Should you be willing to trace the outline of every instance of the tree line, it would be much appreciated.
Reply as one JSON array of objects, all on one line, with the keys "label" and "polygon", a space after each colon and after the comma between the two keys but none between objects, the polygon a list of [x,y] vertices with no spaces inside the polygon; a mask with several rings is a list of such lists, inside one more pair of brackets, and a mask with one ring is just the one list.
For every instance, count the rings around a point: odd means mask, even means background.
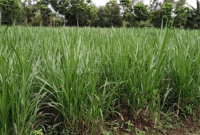
[{"label": "tree line", "polygon": [[[103,6],[98,7],[93,4],[91,0],[22,0],[0,0],[0,25],[12,25],[35,26],[48,26],[52,27],[59,26],[76,26],[81,27],[85,26],[100,27],[160,27],[164,25],[172,26],[180,28],[185,28],[196,29],[200,28],[200,2],[196,0],[197,7],[192,7],[186,3],[186,0],[180,0],[176,2],[173,0],[164,0],[162,3],[157,0],[150,0],[150,4],[146,5],[140,0],[120,0],[119,4],[115,0],[111,0]],[[186,4],[189,6],[185,6]]]}]

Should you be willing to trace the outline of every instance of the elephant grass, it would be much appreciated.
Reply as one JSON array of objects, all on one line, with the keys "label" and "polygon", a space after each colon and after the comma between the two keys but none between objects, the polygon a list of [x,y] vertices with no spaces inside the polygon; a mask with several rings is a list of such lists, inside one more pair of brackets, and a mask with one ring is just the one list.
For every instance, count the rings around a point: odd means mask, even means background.
[{"label": "elephant grass", "polygon": [[126,104],[130,105],[134,115],[140,110],[145,109],[154,112],[158,112],[159,115],[163,114],[163,110],[166,109],[165,115],[169,115],[173,112],[172,108],[175,104],[181,108],[187,107],[191,102],[197,108],[199,104],[200,88],[200,30],[163,29],[162,30],[151,28],[128,29],[120,28],[72,28],[68,27],[64,28],[24,27],[15,26],[17,27],[0,27],[0,134],[20,134],[18,135],[32,134],[34,129],[38,128],[42,128],[41,123],[37,118],[43,105],[52,107],[62,115],[70,130],[76,130],[76,126],[72,122],[86,119],[99,121],[103,124],[108,117],[111,111],[116,112],[116,108],[121,104]]}]

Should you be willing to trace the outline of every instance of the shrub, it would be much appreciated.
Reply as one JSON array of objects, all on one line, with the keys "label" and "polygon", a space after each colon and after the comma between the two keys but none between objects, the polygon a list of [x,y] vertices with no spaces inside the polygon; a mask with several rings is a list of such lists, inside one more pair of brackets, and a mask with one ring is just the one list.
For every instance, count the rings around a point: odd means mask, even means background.
[{"label": "shrub", "polygon": [[175,21],[174,24],[176,27],[180,27],[185,28],[185,27],[187,20],[187,16],[188,18],[191,12],[191,9],[188,7],[184,7],[184,6],[179,8],[174,12],[178,15],[175,17]]},{"label": "shrub", "polygon": [[136,27],[153,27],[153,26],[150,22],[149,20],[145,21],[142,21],[138,23],[135,24]]}]

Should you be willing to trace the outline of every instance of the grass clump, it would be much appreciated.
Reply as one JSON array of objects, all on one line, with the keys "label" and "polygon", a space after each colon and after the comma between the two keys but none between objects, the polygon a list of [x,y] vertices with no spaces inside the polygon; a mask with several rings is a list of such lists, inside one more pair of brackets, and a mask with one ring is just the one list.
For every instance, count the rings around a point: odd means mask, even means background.
[{"label": "grass clump", "polygon": [[[189,30],[167,29],[160,30],[152,28],[133,29],[111,28],[113,29],[87,28],[47,28],[1,27],[0,30],[0,127],[0,134],[29,134],[42,129],[43,133],[48,133],[54,130],[58,132],[77,133],[80,131],[80,127],[84,128],[88,127],[88,132],[93,132],[91,125],[104,125],[105,120],[112,119],[110,114],[115,114],[119,116],[122,121],[129,122],[122,115],[119,109],[122,104],[130,107],[131,116],[135,117],[140,110],[147,110],[156,114],[156,120],[164,116],[167,117],[173,115],[190,115],[199,107],[200,65],[200,34],[198,30]],[[49,121],[44,122],[48,117]],[[131,131],[129,124],[128,130]]]}]

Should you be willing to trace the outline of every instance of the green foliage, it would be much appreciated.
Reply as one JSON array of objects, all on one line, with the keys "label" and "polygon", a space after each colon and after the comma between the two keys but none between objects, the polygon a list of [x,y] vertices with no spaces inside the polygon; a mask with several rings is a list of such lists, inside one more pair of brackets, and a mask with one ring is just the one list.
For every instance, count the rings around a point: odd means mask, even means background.
[{"label": "green foliage", "polygon": [[109,1],[111,2],[107,2],[105,6],[100,7],[97,13],[98,17],[98,21],[97,19],[95,23],[96,26],[107,27],[115,26],[116,27],[121,27],[122,25],[123,20],[120,14],[120,8],[117,2],[115,1]]},{"label": "green foliage", "polygon": [[70,1],[71,0],[59,0],[61,1],[53,0],[55,1],[50,1],[50,3],[54,9],[56,11],[60,13],[61,14],[65,15],[68,10],[67,8],[69,7]]},{"label": "green foliage", "polygon": [[124,7],[131,7],[131,1],[129,0],[120,0],[120,4]]},{"label": "green foliage", "polygon": [[134,17],[131,1],[129,0],[120,0],[120,4],[123,8],[123,14],[122,12],[123,16],[123,20],[127,21],[125,22],[131,22],[129,23],[133,22],[134,18]]},{"label": "green foliage", "polygon": [[164,18],[162,19],[171,20],[172,12],[173,8],[174,8],[172,3],[166,2],[165,2],[162,7],[161,10],[161,16]]},{"label": "green foliage", "polygon": [[140,130],[136,128],[135,130],[135,134],[138,135],[145,135],[148,134],[144,131]]},{"label": "green foliage", "polygon": [[69,25],[84,26],[88,26],[92,24],[97,17],[97,8],[93,3],[92,5],[91,0],[70,0],[64,0],[58,1],[60,0],[56,0],[54,1],[50,1],[50,3],[54,9],[54,10],[59,12],[61,14],[65,16],[65,20],[66,18],[68,23],[69,22],[68,26]]},{"label": "green foliage", "polygon": [[149,20],[145,21],[142,21],[138,23],[134,23],[136,24],[133,26],[138,27],[153,27],[153,26],[150,22]]},{"label": "green foliage", "polygon": [[[199,30],[192,31],[188,30],[170,29],[164,29],[162,30],[150,28],[136,29],[124,29],[114,28],[110,29],[92,28],[50,28],[0,27],[0,34],[0,120],[0,134],[12,134],[15,130],[20,135],[32,134],[33,130],[49,127],[44,132],[50,129],[55,130],[59,124],[65,123],[63,127],[72,131],[77,132],[77,126],[80,121],[90,122],[91,126],[99,121],[103,124],[110,114],[116,113],[121,104],[130,105],[130,110],[133,115],[143,108],[149,108],[149,111],[156,112],[154,119],[156,122],[161,114],[167,115],[175,113],[173,106],[178,105],[185,110],[184,114],[190,114],[195,112],[194,108],[191,102],[195,102],[195,107],[198,107],[200,103],[199,97],[200,71]],[[126,123],[130,132],[132,123]],[[162,112],[164,108],[167,113]],[[48,116],[52,113],[52,117]],[[52,121],[47,123],[46,121]]]},{"label": "green foliage", "polygon": [[35,13],[38,9],[38,6],[36,5],[29,5],[31,4],[27,5],[26,4],[25,2],[23,3],[22,4],[24,8],[23,9],[23,16],[24,20],[23,25],[28,26],[26,25],[31,25],[31,23],[34,16],[35,18]]},{"label": "green foliage", "polygon": [[120,10],[121,10],[118,3],[115,1],[109,1],[111,2],[107,2],[105,7],[106,17],[107,17],[109,21],[109,25],[111,26],[115,26],[120,27],[122,26],[122,18],[120,14]]},{"label": "green foliage", "polygon": [[[200,28],[200,2],[197,0],[197,7],[195,8],[189,5],[191,9],[182,6],[185,4],[186,0],[180,0],[176,1],[172,0],[164,0],[164,3],[157,0],[151,0],[149,7],[140,2],[136,1],[126,0],[120,0],[119,4],[114,0],[107,2],[105,6],[101,7],[96,7],[92,2],[92,0],[32,0],[37,3],[34,4],[29,0],[22,1],[18,0],[0,0],[0,13],[1,14],[0,23],[2,19],[2,24],[18,24],[27,26],[31,25],[38,26],[61,26],[59,25],[67,26],[90,26],[111,27],[113,26],[118,27],[122,27],[124,21],[124,26],[133,27],[152,27],[150,26],[159,27],[167,25],[172,26],[174,19],[174,26],[176,27],[198,29],[196,28]],[[52,16],[52,10],[47,5],[52,5],[53,10],[60,14],[58,19],[58,15],[56,18]],[[172,17],[173,3],[175,6],[175,17]],[[51,25],[55,23],[57,25]]]},{"label": "green foliage", "polygon": [[164,0],[164,3],[169,3],[173,4],[175,0]]},{"label": "green foliage", "polygon": [[134,22],[134,15],[130,10],[126,10],[124,13],[124,20],[129,22],[132,23]]},{"label": "green foliage", "polygon": [[[35,17],[34,18],[40,17],[38,19],[38,20],[42,19],[41,20],[40,22],[41,22],[39,26],[46,25],[44,26],[48,26],[48,20],[50,16],[49,16],[51,12],[49,8],[47,7],[47,3],[46,3],[41,0],[39,1],[38,1],[36,5],[38,9],[38,11],[35,11],[38,13],[35,13]],[[36,14],[41,14],[39,15]]]},{"label": "green foliage", "polygon": [[133,9],[134,7],[134,16],[135,14],[134,19],[139,22],[142,21],[146,21],[147,20],[149,15],[148,12],[147,5],[146,5],[143,3],[136,3],[138,4],[134,5]]},{"label": "green foliage", "polygon": [[149,19],[152,24],[155,27],[159,27],[167,25],[165,24],[171,25],[172,23],[172,16],[173,4],[171,3],[165,2],[162,6],[160,10],[150,11],[150,15]]},{"label": "green foliage", "polygon": [[97,10],[99,9],[94,5],[88,5],[88,7],[86,13],[88,20],[87,21],[87,25],[91,25],[97,18],[98,20]]},{"label": "green foliage", "polygon": [[[35,79],[37,73],[38,73],[36,64],[38,61],[34,58],[36,46],[32,44],[26,47],[26,52],[23,52],[23,47],[26,43],[20,43],[21,38],[27,39],[29,38],[28,34],[22,33],[22,27],[11,27],[13,29],[2,27],[0,33],[0,40],[1,47],[0,48],[0,107],[0,134],[11,134],[15,133],[20,135],[29,134],[31,130],[33,125],[37,123],[36,118],[37,112],[39,107],[38,104],[40,100],[42,92],[43,86],[38,83]],[[35,62],[35,66],[31,65]],[[18,33],[13,34],[14,31]],[[34,85],[37,83],[38,86]]]},{"label": "green foliage", "polygon": [[20,4],[20,0],[2,0],[0,1],[0,5],[1,7],[3,12],[2,13],[2,20],[4,23],[16,25],[15,24],[18,22],[21,15],[22,8]]},{"label": "green foliage", "polygon": [[176,3],[175,7],[175,11],[176,11],[180,8],[184,6],[186,4],[186,0],[178,0]]},{"label": "green foliage", "polygon": [[192,13],[190,17],[188,17],[187,26],[189,28],[194,28],[195,29],[200,28],[200,1],[198,0],[196,0],[197,6],[196,8],[195,8],[190,5],[189,5],[192,9]]},{"label": "green foliage", "polygon": [[159,10],[155,10],[157,11],[150,11],[149,20],[151,24],[155,27],[156,27],[160,28],[162,24],[161,12],[160,14],[161,11]]},{"label": "green foliage", "polygon": [[150,3],[149,7],[150,11],[153,11],[160,10],[161,6],[162,8],[162,3],[157,0],[152,0]]},{"label": "green foliage", "polygon": [[94,25],[93,23],[94,26],[105,27],[108,25],[108,18],[106,17],[107,15],[105,9],[105,7],[102,7],[98,8],[97,14],[98,18],[99,19],[95,20]]},{"label": "green foliage", "polygon": [[41,11],[39,10],[38,9],[35,13],[35,15],[32,19],[31,25],[32,24],[34,26],[42,26],[43,22],[42,15],[41,16]]},{"label": "green foliage", "polygon": [[187,19],[190,15],[192,10],[188,7],[185,7],[183,6],[179,8],[174,12],[178,15],[175,17],[175,21],[174,24],[176,27],[180,27],[185,28],[186,27]]},{"label": "green foliage", "polygon": [[131,132],[133,126],[135,126],[131,123],[130,119],[127,123],[126,121],[127,128],[126,131],[129,132]]},{"label": "green foliage", "polygon": [[33,135],[43,135],[42,129],[38,130],[37,130],[33,132]]}]

